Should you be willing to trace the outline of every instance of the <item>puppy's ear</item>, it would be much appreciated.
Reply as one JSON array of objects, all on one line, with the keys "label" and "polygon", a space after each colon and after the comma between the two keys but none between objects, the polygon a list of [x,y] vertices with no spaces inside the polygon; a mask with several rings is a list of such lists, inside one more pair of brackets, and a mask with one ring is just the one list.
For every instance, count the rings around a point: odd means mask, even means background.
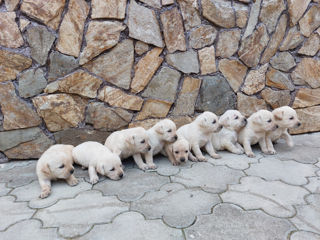
[{"label": "puppy's ear", "polygon": [[227,127],[229,124],[228,125],[229,121],[229,116],[223,116],[219,118],[219,125],[221,125]]},{"label": "puppy's ear", "polygon": [[198,125],[201,127],[205,128],[207,125],[206,126],[207,122],[207,119],[205,117],[201,117],[198,122]]},{"label": "puppy's ear", "polygon": [[46,176],[50,176],[51,174],[51,172],[49,164],[45,164],[41,169],[41,172],[45,174]]},{"label": "puppy's ear", "polygon": [[256,115],[253,119],[253,123],[257,124],[261,124],[262,122],[263,121],[261,116],[260,115]]},{"label": "puppy's ear", "polygon": [[284,111],[282,110],[280,111],[275,111],[274,114],[274,118],[279,121],[283,119]]},{"label": "puppy's ear", "polygon": [[130,136],[127,136],[126,138],[126,142],[131,145],[134,145],[134,141],[135,137],[134,135]]},{"label": "puppy's ear", "polygon": [[163,133],[164,135],[164,126],[161,124],[157,126],[155,130],[157,133],[162,135]]}]

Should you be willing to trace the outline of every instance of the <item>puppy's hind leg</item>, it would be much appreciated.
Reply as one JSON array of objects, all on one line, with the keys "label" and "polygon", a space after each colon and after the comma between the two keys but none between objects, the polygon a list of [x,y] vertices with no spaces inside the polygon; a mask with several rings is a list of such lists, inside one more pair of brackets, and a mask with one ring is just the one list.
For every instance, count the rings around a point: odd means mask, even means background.
[{"label": "puppy's hind leg", "polygon": [[45,180],[41,179],[39,179],[39,183],[41,187],[41,193],[39,197],[43,199],[44,198],[48,197],[50,195],[51,191],[51,184],[50,180],[46,179]]},{"label": "puppy's hind leg", "polygon": [[215,151],[212,145],[211,141],[208,141],[205,146],[205,148],[207,152],[212,158],[217,158],[215,159],[221,158],[221,156],[215,152]]},{"label": "puppy's hind leg", "polygon": [[243,150],[241,146],[241,148],[237,147],[237,145],[236,145],[231,142],[230,142],[226,144],[225,143],[225,148],[230,152],[236,154],[243,154]]},{"label": "puppy's hind leg", "polygon": [[192,146],[192,150],[196,156],[196,158],[200,161],[207,161],[205,157],[203,155],[198,144],[193,144]]},{"label": "puppy's hind leg", "polygon": [[92,184],[96,184],[98,182],[99,178],[96,171],[94,166],[89,166],[88,170],[89,174],[90,182]]},{"label": "puppy's hind leg", "polygon": [[149,169],[155,169],[158,167],[154,164],[153,159],[153,153],[150,151],[148,152],[144,155],[146,163],[147,164]]},{"label": "puppy's hind leg", "polygon": [[133,155],[134,160],[140,169],[145,170],[149,169],[148,168],[148,165],[144,163],[140,153]]}]

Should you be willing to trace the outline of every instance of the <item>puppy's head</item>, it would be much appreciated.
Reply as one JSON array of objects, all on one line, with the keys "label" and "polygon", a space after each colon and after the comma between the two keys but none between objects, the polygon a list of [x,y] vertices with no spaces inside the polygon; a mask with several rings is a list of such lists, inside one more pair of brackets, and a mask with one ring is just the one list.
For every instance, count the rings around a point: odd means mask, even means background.
[{"label": "puppy's head", "polygon": [[238,131],[247,124],[247,120],[246,119],[239,111],[235,110],[227,110],[219,119],[219,124],[226,128],[231,130]]},{"label": "puppy's head", "polygon": [[220,130],[221,130],[221,126],[218,121],[218,118],[214,113],[207,111],[198,116],[195,121],[205,132],[216,132]]},{"label": "puppy's head", "polygon": [[278,127],[285,128],[289,128],[298,127],[302,124],[301,123],[298,118],[295,110],[288,106],[283,106],[272,111],[276,124],[280,126]]},{"label": "puppy's head", "polygon": [[170,151],[171,150],[176,161],[182,163],[182,162],[186,162],[188,159],[189,152],[191,147],[189,143],[186,139],[181,138],[172,144]]},{"label": "puppy's head", "polygon": [[270,111],[266,110],[259,110],[250,117],[254,126],[257,131],[272,131],[278,128],[274,120],[273,114]]},{"label": "puppy's head", "polygon": [[122,178],[124,173],[121,161],[119,156],[113,153],[104,158],[100,161],[96,167],[96,171],[102,175],[106,176],[111,179],[114,180],[118,180]]},{"label": "puppy's head", "polygon": [[137,128],[132,128],[132,130],[131,134],[128,135],[126,139],[127,143],[137,152],[144,153],[146,153],[151,150],[151,147],[149,143],[149,139],[147,133],[147,132],[144,128],[140,127],[135,127]]},{"label": "puppy's head", "polygon": [[155,130],[159,135],[162,140],[167,142],[171,143],[177,140],[176,130],[176,126],[174,122],[168,119],[163,119],[165,120],[162,120],[155,125]]}]

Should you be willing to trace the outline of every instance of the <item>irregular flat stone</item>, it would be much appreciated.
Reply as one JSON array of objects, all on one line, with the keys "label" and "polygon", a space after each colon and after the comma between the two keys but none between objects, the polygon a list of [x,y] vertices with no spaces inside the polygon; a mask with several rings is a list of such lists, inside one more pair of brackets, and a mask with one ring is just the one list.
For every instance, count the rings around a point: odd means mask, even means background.
[{"label": "irregular flat stone", "polygon": [[290,130],[291,133],[295,134],[311,132],[315,132],[320,130],[319,122],[320,118],[320,106],[312,106],[314,107],[310,107],[301,109],[296,109],[298,116],[302,124],[299,128]]},{"label": "irregular flat stone", "polygon": [[214,76],[204,76],[200,90],[199,97],[196,104],[196,109],[202,111],[211,111],[218,115],[222,114],[228,109],[235,109],[235,98],[236,98],[235,94],[230,87],[228,83],[224,77],[220,75]]},{"label": "irregular flat stone", "polygon": [[265,64],[259,68],[258,69],[249,71],[249,72],[246,77],[243,85],[241,90],[248,95],[252,95],[262,90],[265,86],[265,74],[268,68],[269,63]]},{"label": "irregular flat stone", "polygon": [[78,63],[76,59],[74,57],[65,55],[58,52],[52,52],[50,55],[50,60],[48,76],[48,81],[50,82],[71,72],[76,68],[78,67]]},{"label": "irregular flat stone", "polygon": [[[0,172],[3,172],[16,167],[22,167],[32,164],[36,163],[32,160],[27,160],[25,161],[13,161],[5,163],[0,164]],[[15,131],[20,131],[18,130],[17,130]]]},{"label": "irregular flat stone", "polygon": [[[138,121],[133,121],[129,124],[129,128],[136,127],[142,127],[146,129],[148,129],[150,128],[162,119],[146,119],[148,120]],[[180,127],[193,121],[193,120],[191,117],[187,116],[170,116],[172,117],[167,117],[171,120],[176,124],[177,129]]]},{"label": "irregular flat stone", "polygon": [[208,0],[201,0],[203,12],[203,16],[211,22],[215,24],[224,28],[231,28],[235,26],[235,13],[231,5],[231,1],[221,0],[214,0],[216,1]]},{"label": "irregular flat stone", "polygon": [[313,31],[317,29],[320,25],[320,6],[316,5],[313,5],[305,14],[303,17],[299,22],[300,30],[303,35],[307,37],[309,37]]},{"label": "irregular flat stone", "polygon": [[281,52],[279,53],[273,57],[272,57],[270,62],[273,68],[274,67],[276,69],[286,72],[287,72],[295,66],[296,66],[296,64],[293,56],[288,52]]},{"label": "irregular flat stone", "polygon": [[311,0],[301,0],[303,1],[288,0],[288,11],[290,15],[290,25],[293,26],[297,23],[302,16],[305,11],[307,8]]},{"label": "irregular flat stone", "polygon": [[140,2],[142,2],[152,7],[160,9],[158,8],[161,8],[161,1],[159,0],[143,0]]},{"label": "irregular flat stone", "polygon": [[293,104],[293,108],[301,108],[313,106],[318,105],[320,104],[320,88],[316,89],[302,88],[300,88],[296,94]]},{"label": "irregular flat stone", "polygon": [[309,133],[311,134],[298,135],[294,135],[293,138],[295,145],[305,146],[309,147],[313,147],[317,148],[320,147],[320,142],[318,141],[320,137],[320,134],[318,133]]},{"label": "irregular flat stone", "polygon": [[247,96],[241,93],[237,93],[237,108],[243,115],[247,117],[249,116],[255,112],[261,109],[267,109],[267,107],[266,102],[262,99],[258,99],[257,97],[253,96]]},{"label": "irregular flat stone", "polygon": [[77,127],[80,122],[84,120],[84,112],[86,104],[86,100],[82,99],[77,96],[73,96],[65,94],[52,94],[45,96],[39,96],[32,99],[33,103],[35,106],[39,115],[43,118],[46,124],[47,128],[51,131],[57,131],[65,129],[72,127]]},{"label": "irregular flat stone", "polygon": [[29,161],[26,165],[19,166],[15,166],[11,168],[7,169],[5,169],[1,172],[1,176],[0,181],[1,182],[7,183],[7,187],[13,188],[26,185],[37,179],[36,172],[36,162],[32,160],[31,164]]},{"label": "irregular flat stone", "polygon": [[271,89],[272,88],[265,88],[261,93],[262,98],[274,109],[283,106],[287,106],[289,105],[291,101],[291,97],[290,92],[289,90],[276,91]]},{"label": "irregular flat stone", "polygon": [[261,11],[259,17],[260,21],[265,24],[269,33],[272,33],[275,29],[278,19],[281,14],[286,8],[285,4],[283,0],[265,0],[262,2],[262,6]]},{"label": "irregular flat stone", "polygon": [[80,55],[80,59],[79,64],[81,65],[86,63],[93,58],[97,56],[102,52],[106,50],[111,48],[117,44],[119,40],[121,31],[123,31],[126,27],[122,23],[113,21],[90,21],[89,24],[88,29],[85,36],[86,45]]},{"label": "irregular flat stone", "polygon": [[314,56],[317,53],[320,48],[320,36],[317,34],[312,34],[304,43],[302,47],[299,49],[298,53],[304,55],[310,56]]},{"label": "irregular flat stone", "polygon": [[16,10],[16,8],[19,2],[19,0],[5,0],[5,5],[8,12]]},{"label": "irregular flat stone", "polygon": [[266,74],[266,85],[272,87],[278,88],[280,89],[293,91],[294,90],[294,86],[293,84],[287,75],[288,74],[286,74],[275,69],[271,67],[269,67],[269,69],[267,73]]},{"label": "irregular flat stone", "polygon": [[55,30],[57,30],[58,27],[60,23],[62,13],[64,8],[65,2],[65,0],[55,0],[43,2],[42,0],[23,0],[22,4],[20,9],[30,17],[31,17],[42,22],[46,25]]},{"label": "irregular flat stone", "polygon": [[20,18],[19,23],[20,27],[20,31],[23,32],[30,23],[30,21],[24,18]]},{"label": "irregular flat stone", "polygon": [[302,240],[306,239],[311,240],[316,240],[320,238],[320,235],[318,234],[316,234],[311,232],[301,231],[297,231],[299,232],[294,232],[291,236],[290,240]]},{"label": "irregular flat stone", "polygon": [[150,117],[155,118],[162,118],[166,117],[171,107],[172,103],[173,102],[170,102],[162,100],[149,99],[147,100],[146,100],[143,106],[143,107],[139,113],[136,117],[135,120],[143,120]]},{"label": "irregular flat stone", "polygon": [[198,73],[199,71],[199,65],[197,53],[193,50],[187,50],[189,51],[179,53],[169,54],[166,55],[166,62],[170,65],[171,65],[180,71],[184,72],[185,73]]},{"label": "irregular flat stone", "polygon": [[82,66],[97,75],[103,78],[107,81],[117,86],[125,89],[129,89],[131,78],[131,70],[133,65],[134,57],[134,49],[132,40],[127,39],[116,45],[112,50],[85,64]]},{"label": "irregular flat stone", "polygon": [[107,18],[124,19],[125,17],[126,9],[126,5],[127,1],[125,0],[111,0],[106,1],[96,0],[92,0],[92,12],[91,16],[93,19],[100,18]]},{"label": "irregular flat stone", "polygon": [[21,34],[17,24],[15,23],[16,13],[14,12],[1,12],[0,15],[0,23],[1,21],[0,30],[0,45],[9,48],[17,48],[21,47],[24,43],[24,41]]},{"label": "irregular flat stone", "polygon": [[249,15],[249,11],[248,6],[245,5],[234,1],[233,6],[235,10],[236,16],[236,25],[240,28],[244,28],[246,26],[248,19]]},{"label": "irregular flat stone", "polygon": [[141,108],[143,103],[143,99],[141,97],[127,94],[119,89],[107,86],[106,86],[99,92],[98,97],[99,100],[106,102],[112,106],[117,107],[119,107],[131,110],[135,110],[139,111]]},{"label": "irregular flat stone", "polygon": [[163,49],[159,48],[155,48],[150,51],[136,64],[135,69],[135,75],[131,83],[131,91],[135,93],[138,93],[142,91],[148,84],[152,77],[159,67],[163,61],[163,57],[159,57]]},{"label": "irregular flat stone", "polygon": [[135,45],[135,52],[136,54],[141,55],[148,51],[149,49],[149,45],[141,41],[137,41]]},{"label": "irregular flat stone", "polygon": [[190,33],[189,39],[189,43],[192,48],[199,49],[212,44],[216,38],[218,31],[213,26],[209,25],[202,25],[198,27],[191,30]]},{"label": "irregular flat stone", "polygon": [[215,50],[214,46],[210,46],[212,47],[207,47],[202,49],[198,51],[200,64],[201,75],[207,75],[205,74],[213,73],[217,71],[216,67],[215,56]]},{"label": "irregular flat stone", "polygon": [[190,30],[192,28],[200,25],[201,24],[201,20],[198,8],[198,4],[197,1],[191,0],[177,0],[177,1],[179,4],[182,15],[184,22],[184,26],[186,30]]},{"label": "irregular flat stone", "polygon": [[[193,162],[189,161],[186,162],[177,166],[173,166],[169,160],[168,162],[168,158],[164,156],[160,155],[159,155],[155,158],[154,159],[154,163],[155,163],[157,167],[156,171],[159,175],[164,176],[171,176],[175,175],[179,173],[180,169],[189,168],[193,165]],[[177,185],[179,185],[178,183]]]},{"label": "irregular flat stone", "polygon": [[138,4],[133,0],[130,3],[128,12],[129,18],[128,17],[129,36],[135,39],[140,40],[146,43],[152,44],[158,47],[164,47],[164,43],[163,43],[158,22],[154,11]]},{"label": "irregular flat stone", "polygon": [[277,26],[274,33],[272,35],[266,49],[262,55],[260,63],[263,64],[264,64],[270,61],[271,57],[274,56],[278,49],[284,37],[286,31],[287,21],[287,15],[285,14],[284,13],[281,17]]},{"label": "irregular flat stone", "polygon": [[165,6],[169,5],[174,4],[174,0],[163,0],[161,1],[163,6]]},{"label": "irregular flat stone", "polygon": [[237,29],[233,29],[235,30],[231,30],[220,32],[219,35],[218,41],[216,47],[216,56],[219,56],[223,58],[228,58],[235,54],[237,51],[238,50],[241,31]]},{"label": "irregular flat stone", "polygon": [[310,192],[320,194],[320,177],[318,176],[314,177],[309,177],[308,180],[308,184],[304,186],[310,191]]},{"label": "irregular flat stone", "polygon": [[47,93],[52,93],[57,91],[66,93],[70,93],[77,94],[81,96],[91,98],[95,98],[97,95],[97,91],[102,83],[102,80],[89,74],[83,70],[79,70],[62,79],[49,84],[46,88],[45,91]]},{"label": "irregular flat stone", "polygon": [[11,188],[7,188],[5,185],[7,184],[5,183],[0,183],[0,195],[1,197],[7,195],[7,193],[11,191],[12,189]]},{"label": "irregular flat stone", "polygon": [[219,69],[224,76],[228,81],[234,92],[237,92],[242,84],[243,81],[247,71],[247,67],[240,62],[241,61],[235,60],[223,59],[219,61]]},{"label": "irregular flat stone", "polygon": [[[109,197],[102,196],[101,192],[95,191],[88,191],[81,193],[74,198],[61,200],[56,204],[47,208],[38,210],[34,217],[40,219],[43,223],[43,227],[59,227],[59,233],[64,237],[69,238],[81,235],[88,231],[93,224],[104,223],[110,222],[117,215],[122,212],[128,211],[130,204],[121,202],[113,196]],[[88,207],[88,202],[91,205]]]},{"label": "irregular flat stone", "polygon": [[106,107],[105,108],[104,103],[98,102],[93,102],[89,103],[87,108],[86,123],[88,123],[92,124],[95,129],[99,129],[103,130],[112,131],[117,130],[124,127],[128,125],[131,120],[133,116],[133,114],[123,109],[119,108],[114,108]]},{"label": "irregular flat stone", "polygon": [[144,97],[150,97],[154,98],[171,102],[174,102],[178,85],[179,80],[181,75],[178,71],[171,69],[167,67],[163,67],[157,75],[153,77],[153,78],[146,89],[145,90],[142,95]]},{"label": "irregular flat stone", "polygon": [[34,96],[41,93],[46,86],[47,82],[45,78],[45,75],[42,69],[38,68],[39,69],[31,69],[26,71],[22,73],[19,79],[19,85],[18,89],[19,93],[20,96],[26,98]]},{"label": "irregular flat stone", "polygon": [[221,198],[222,198],[224,202],[231,202],[240,206],[246,210],[262,209],[266,213],[276,217],[291,217],[295,215],[295,210],[294,205],[305,203],[304,198],[308,193],[308,191],[301,187],[288,185],[282,182],[278,181],[266,181],[258,177],[248,176],[240,179],[240,184],[236,185],[229,185],[229,189],[225,192],[221,194]]},{"label": "irregular flat stone", "polygon": [[280,47],[280,51],[285,51],[289,50],[294,49],[300,45],[303,41],[304,39],[303,37],[297,28],[297,26],[293,26],[295,27],[290,28]]},{"label": "irregular flat stone", "polygon": [[183,81],[183,83],[182,88],[176,101],[175,107],[172,112],[172,115],[193,115],[194,113],[194,108],[201,84],[201,80],[196,78],[189,77],[185,77]]},{"label": "irregular flat stone", "polygon": [[[288,220],[271,217],[260,210],[248,211],[244,211],[239,207],[232,204],[223,203],[214,207],[212,214],[208,215],[199,216],[196,223],[192,226],[185,230],[186,234],[186,239],[197,239],[201,240],[210,239],[227,239],[240,240],[244,239],[248,240],[263,239],[285,239],[290,231],[295,229],[293,225]],[[229,227],[231,224],[232,228]]]},{"label": "irregular flat stone", "polygon": [[320,87],[320,63],[317,59],[311,58],[302,58],[301,62],[300,62],[291,74],[291,77],[294,82],[294,83],[299,82],[307,82],[312,88],[316,88]]},{"label": "irregular flat stone", "polygon": [[164,37],[165,43],[169,53],[172,53],[178,50],[183,51],[187,50],[186,49],[186,45],[184,33],[183,24],[181,16],[177,8],[173,8],[169,10],[162,13],[161,13],[160,17],[163,28]]},{"label": "irregular flat stone", "polygon": [[259,12],[260,14],[260,8],[262,0],[256,0],[253,4],[250,10],[250,16],[248,22],[247,27],[242,38],[243,39],[244,39],[251,35],[253,32],[258,22]]},{"label": "irregular flat stone", "polygon": [[220,200],[216,194],[212,194],[196,189],[186,189],[180,185],[171,183],[162,187],[160,191],[146,193],[144,197],[132,203],[131,210],[141,212],[148,219],[156,219],[163,218],[164,222],[168,224],[169,226],[177,228],[182,228],[190,226],[194,221],[197,215],[210,213],[213,206],[220,202]]}]

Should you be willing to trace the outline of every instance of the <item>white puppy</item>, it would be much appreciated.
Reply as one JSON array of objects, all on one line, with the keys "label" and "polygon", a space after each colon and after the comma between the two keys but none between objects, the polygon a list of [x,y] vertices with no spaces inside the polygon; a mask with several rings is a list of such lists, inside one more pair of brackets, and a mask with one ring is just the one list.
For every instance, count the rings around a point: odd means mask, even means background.
[{"label": "white puppy", "polygon": [[88,169],[91,184],[97,183],[99,179],[97,172],[102,175],[109,177],[110,179],[117,180],[121,179],[123,176],[123,171],[121,161],[118,155],[111,152],[107,147],[100,143],[91,141],[87,141],[75,147],[72,152],[72,155],[75,162],[76,163]]},{"label": "white puppy", "polygon": [[270,111],[266,110],[259,110],[251,115],[248,119],[245,127],[240,130],[238,140],[243,145],[246,155],[250,157],[255,157],[255,156],[250,146],[259,143],[261,149],[263,153],[268,153],[266,146],[265,140],[266,132],[275,130],[278,127],[275,123],[273,115]]},{"label": "white puppy", "polygon": [[45,198],[50,195],[51,189],[51,180],[61,179],[65,179],[68,184],[72,186],[76,185],[78,183],[77,179],[73,175],[74,171],[72,153],[73,146],[71,145],[56,144],[52,146],[44,152],[37,162],[36,171],[41,189],[40,198]]},{"label": "white puppy", "polygon": [[212,138],[212,143],[215,150],[227,150],[230,152],[237,154],[242,154],[244,153],[244,149],[242,147],[238,142],[238,134],[241,129],[242,128],[246,125],[247,121],[246,119],[239,111],[235,110],[227,110],[219,119],[219,124],[224,127],[217,133],[213,133]]},{"label": "white puppy", "polygon": [[275,121],[278,126],[277,130],[267,132],[266,137],[266,141],[268,152],[271,154],[275,154],[276,152],[273,146],[273,142],[277,141],[278,139],[283,138],[286,142],[289,147],[293,147],[294,143],[291,136],[288,132],[288,128],[299,127],[301,124],[297,116],[297,114],[295,110],[288,106],[284,106],[276,109],[272,111]]},{"label": "white puppy", "polygon": [[149,166],[142,161],[141,153],[146,153],[151,150],[148,137],[147,132],[144,128],[140,127],[136,127],[114,132],[106,139],[105,145],[114,153],[118,155],[122,159],[129,158],[127,157],[133,156],[134,160],[140,169],[146,170]]},{"label": "white puppy", "polygon": [[212,137],[212,133],[220,130],[221,128],[218,122],[218,117],[214,113],[206,111],[198,116],[194,121],[179,128],[177,131],[178,138],[184,138],[188,141],[191,146],[191,148],[196,157],[200,161],[206,161],[206,159],[201,152],[200,148],[204,147],[209,155],[214,158],[221,158],[215,151],[212,145],[211,139]]}]

